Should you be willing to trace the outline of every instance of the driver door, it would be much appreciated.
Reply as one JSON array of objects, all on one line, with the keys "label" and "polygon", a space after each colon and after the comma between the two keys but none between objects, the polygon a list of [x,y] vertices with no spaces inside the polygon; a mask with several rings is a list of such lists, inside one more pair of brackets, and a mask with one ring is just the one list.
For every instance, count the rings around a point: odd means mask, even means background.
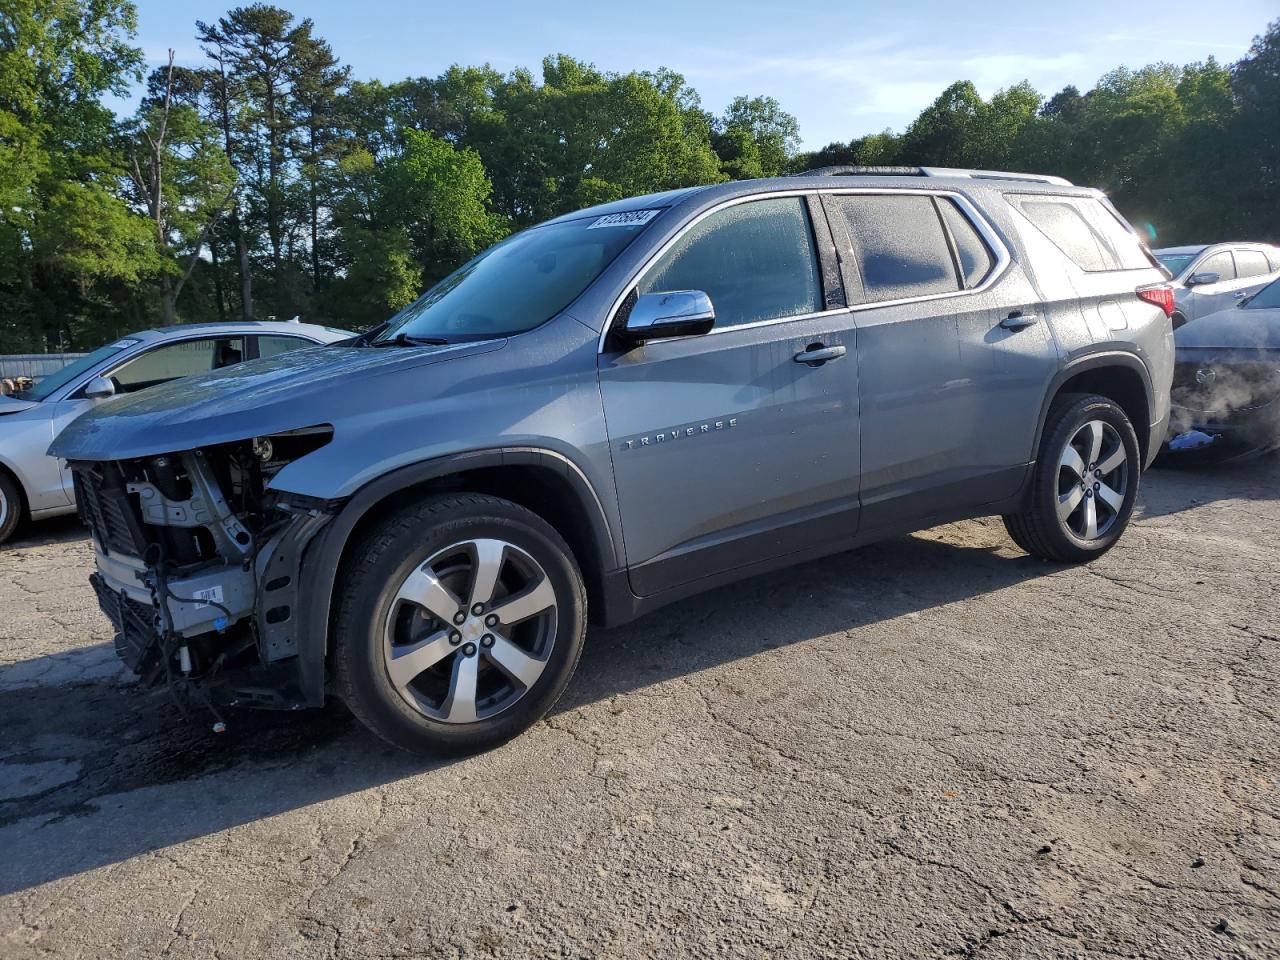
[{"label": "driver door", "polygon": [[[717,317],[711,333],[606,350],[599,358],[599,372],[632,589],[638,596],[652,595],[710,575],[852,535],[856,531],[859,455],[856,354],[853,325],[841,291],[824,284],[812,220],[804,196],[760,198],[724,207],[697,220],[640,276],[636,294],[695,289],[709,294]],[[843,348],[843,354],[825,363],[804,362],[803,355],[821,347]]]},{"label": "driver door", "polygon": [[1201,284],[1192,287],[1189,299],[1189,320],[1197,319],[1226,308],[1234,303],[1233,295],[1238,286],[1235,264],[1230,250],[1221,250],[1202,260],[1191,274],[1217,273],[1218,279],[1215,283]]}]

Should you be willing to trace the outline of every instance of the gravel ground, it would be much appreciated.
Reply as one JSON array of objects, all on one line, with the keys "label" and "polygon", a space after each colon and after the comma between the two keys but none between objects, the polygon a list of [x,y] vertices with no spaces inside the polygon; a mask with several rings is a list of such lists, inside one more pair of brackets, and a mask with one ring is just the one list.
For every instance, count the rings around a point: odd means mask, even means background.
[{"label": "gravel ground", "polygon": [[117,668],[88,584],[90,549],[73,522],[38,526],[0,555],[0,957],[288,957],[701,956],[1275,957],[1280,954],[1280,535],[1280,460],[1208,472],[1154,472],[1146,475],[1140,517],[1119,548],[1089,568],[1063,568],[1021,556],[995,520],[949,525],[699,597],[620,629],[593,632],[577,678],[552,716],[509,746],[467,760],[425,765],[381,746],[339,708],[302,715],[236,715],[221,738],[183,721],[165,695],[138,689]]}]

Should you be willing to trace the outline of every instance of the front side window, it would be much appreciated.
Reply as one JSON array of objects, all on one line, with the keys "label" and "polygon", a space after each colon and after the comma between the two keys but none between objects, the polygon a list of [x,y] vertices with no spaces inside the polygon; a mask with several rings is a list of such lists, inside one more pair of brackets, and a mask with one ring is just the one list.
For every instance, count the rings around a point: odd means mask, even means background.
[{"label": "front side window", "polygon": [[640,294],[681,290],[701,290],[709,295],[716,312],[716,329],[816,312],[822,310],[822,291],[813,237],[803,197],[782,197],[739,203],[709,215],[686,232],[648,271],[637,287]]},{"label": "front side window", "polygon": [[[854,257],[860,271],[866,300],[876,302],[955,292],[960,287],[947,239],[932,199],[921,195],[866,195],[832,196],[832,209],[845,225],[852,241]],[[974,270],[981,268],[975,260]]]},{"label": "front side window", "polygon": [[1237,277],[1241,279],[1262,276],[1270,272],[1269,264],[1265,256],[1261,251],[1251,250],[1236,250],[1235,255],[1235,262],[1237,273]]},{"label": "front side window", "polygon": [[244,359],[245,337],[220,337],[185,341],[158,347],[126,363],[110,375],[120,393],[130,393],[173,380],[240,363]]},{"label": "front side window", "polygon": [[526,230],[490,247],[437,284],[390,321],[374,342],[386,342],[403,334],[406,338],[456,342],[489,339],[523,333],[551,319],[575,300],[662,210],[653,209],[552,223]]},{"label": "front side window", "polygon": [[1195,267],[1194,274],[1213,273],[1218,274],[1218,282],[1230,281],[1236,279],[1235,266],[1230,251],[1222,251],[1207,258]]}]

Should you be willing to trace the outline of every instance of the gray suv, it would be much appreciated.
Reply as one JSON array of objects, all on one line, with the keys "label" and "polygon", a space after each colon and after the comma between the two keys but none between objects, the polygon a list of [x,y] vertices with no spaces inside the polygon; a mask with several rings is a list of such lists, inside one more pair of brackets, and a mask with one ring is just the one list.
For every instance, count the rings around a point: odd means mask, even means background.
[{"label": "gray suv", "polygon": [[1112,547],[1128,523],[1142,473],[1165,437],[1173,363],[1172,290],[1150,254],[1101,194],[1054,178],[972,171],[835,168],[792,178],[736,182],[640,197],[570,214],[517,234],[475,257],[379,329],[356,340],[218,371],[109,403],[73,423],[51,449],[69,462],[98,559],[92,585],[117,630],[117,651],[137,673],[217,712],[226,704],[298,709],[337,695],[381,737],[411,750],[459,753],[508,740],[546,713],[566,686],[582,651],[588,619],[610,626],[705,589],[947,520],[999,513],[1019,546],[1051,561],[1085,562]]}]

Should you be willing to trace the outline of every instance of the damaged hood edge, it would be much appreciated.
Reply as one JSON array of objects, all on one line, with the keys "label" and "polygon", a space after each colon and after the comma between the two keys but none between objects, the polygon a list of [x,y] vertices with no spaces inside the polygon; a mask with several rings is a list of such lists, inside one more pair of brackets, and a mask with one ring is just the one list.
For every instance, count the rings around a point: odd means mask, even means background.
[{"label": "damaged hood edge", "polygon": [[339,431],[341,422],[352,419],[351,393],[371,390],[421,396],[432,392],[432,381],[421,368],[499,350],[508,341],[502,339],[418,348],[323,347],[301,350],[183,379],[110,400],[75,420],[54,440],[47,453],[66,460],[124,460],[196,449],[325,424]]}]

